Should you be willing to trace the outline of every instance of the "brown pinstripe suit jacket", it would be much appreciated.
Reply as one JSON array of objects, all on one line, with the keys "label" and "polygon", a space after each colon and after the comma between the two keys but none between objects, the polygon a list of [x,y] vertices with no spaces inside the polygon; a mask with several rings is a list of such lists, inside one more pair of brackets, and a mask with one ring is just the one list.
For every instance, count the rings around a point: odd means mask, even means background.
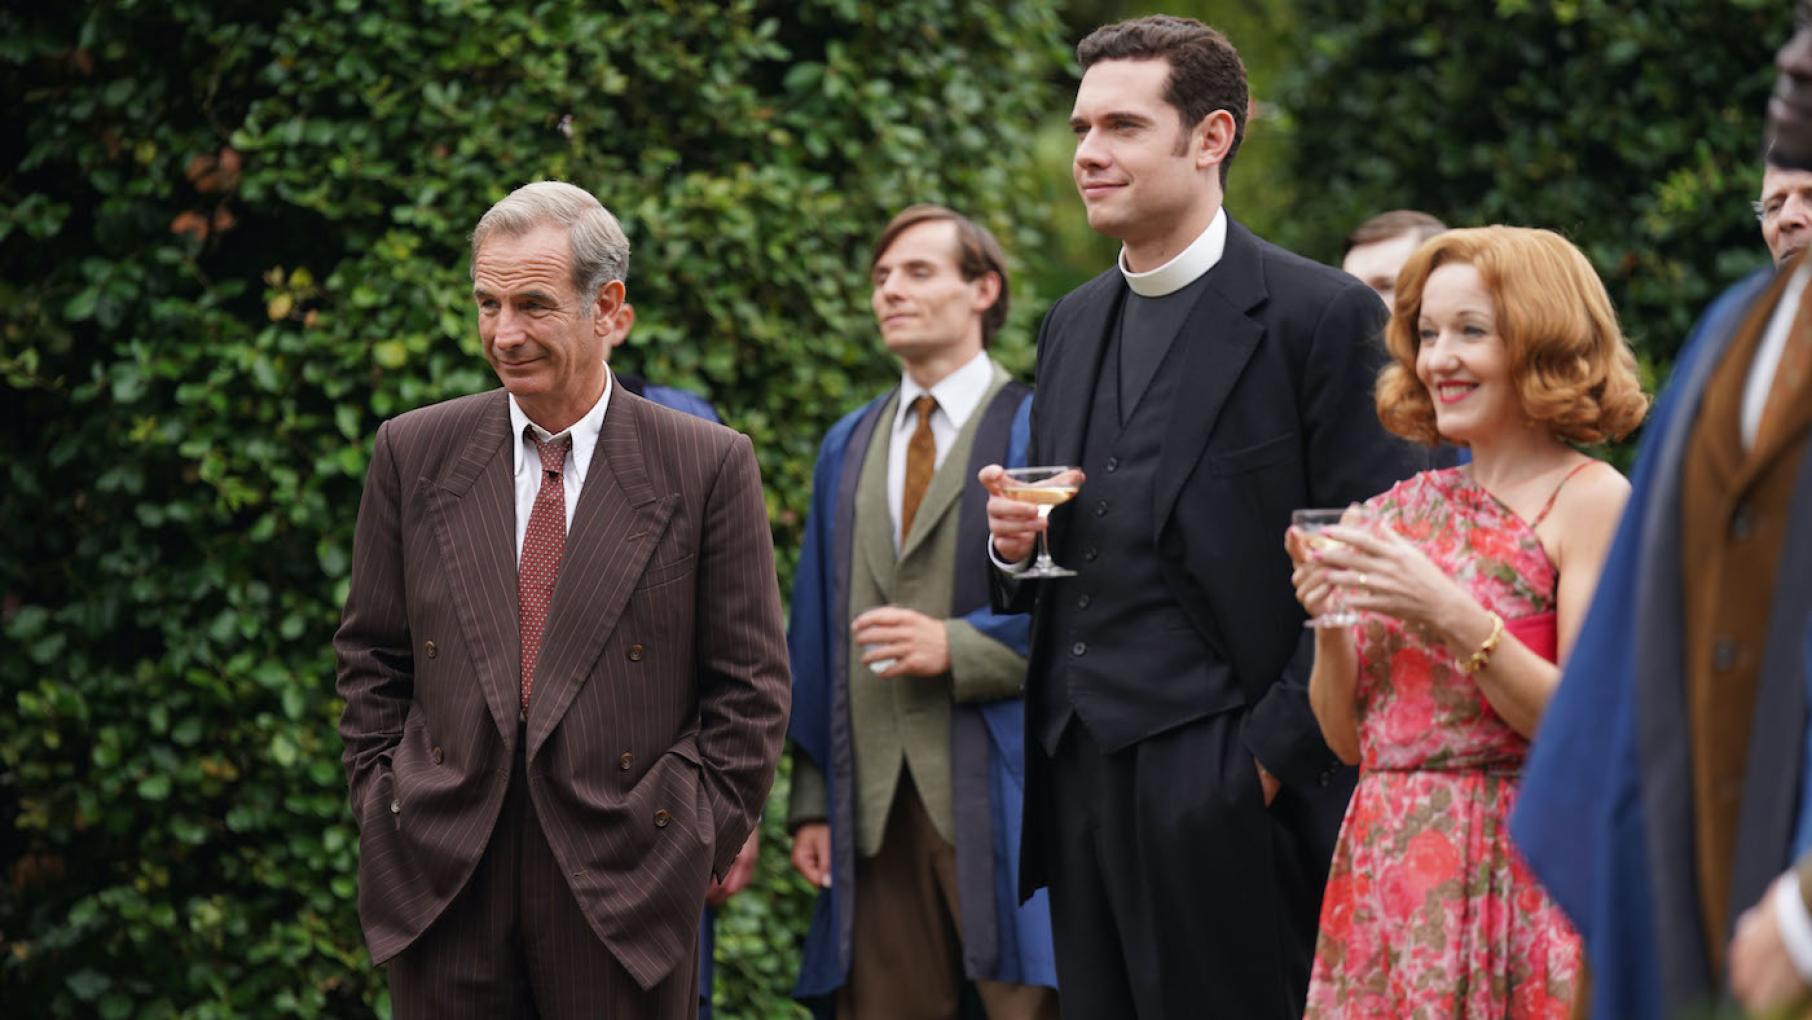
[{"label": "brown pinstripe suit jacket", "polygon": [[[542,828],[592,929],[644,989],[660,981],[691,949],[710,876],[727,870],[764,804],[784,734],[791,688],[770,535],[756,460],[746,437],[615,388],[569,531],[526,720],[527,783]],[[350,589],[335,642],[350,800],[360,826],[360,914],[372,958],[381,964],[401,951],[435,920],[470,877],[491,835],[509,781],[519,729],[519,662],[511,441],[506,393],[496,390],[411,411],[380,426],[359,512]]]}]

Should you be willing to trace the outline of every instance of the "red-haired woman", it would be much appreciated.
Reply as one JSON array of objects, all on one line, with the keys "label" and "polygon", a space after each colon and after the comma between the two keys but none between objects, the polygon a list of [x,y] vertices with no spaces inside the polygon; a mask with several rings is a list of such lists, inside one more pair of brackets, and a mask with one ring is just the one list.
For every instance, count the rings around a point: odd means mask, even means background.
[{"label": "red-haired woman", "polygon": [[1542,230],[1489,227],[1448,232],[1425,243],[1402,269],[1386,340],[1393,361],[1380,375],[1376,396],[1381,421],[1395,433],[1431,445],[1443,440],[1471,447],[1470,465],[1422,473],[1371,499],[1350,525],[1322,532],[1335,542],[1312,552],[1300,531],[1287,536],[1299,600],[1314,615],[1339,605],[1361,611],[1360,624],[1319,631],[1309,698],[1329,747],[1361,770],[1326,889],[1307,1012],[1310,1017],[1563,1017],[1570,1007],[1581,964],[1578,940],[1511,846],[1508,827],[1520,766],[1590,600],[1629,488],[1620,473],[1574,448],[1624,436],[1641,421],[1648,405],[1606,291],[1585,257],[1561,236]]}]

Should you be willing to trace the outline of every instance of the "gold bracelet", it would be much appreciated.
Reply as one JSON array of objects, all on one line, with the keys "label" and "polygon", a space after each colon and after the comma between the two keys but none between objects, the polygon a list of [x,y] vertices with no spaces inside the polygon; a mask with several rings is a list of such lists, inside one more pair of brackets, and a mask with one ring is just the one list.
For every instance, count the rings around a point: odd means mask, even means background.
[{"label": "gold bracelet", "polygon": [[1492,623],[1492,630],[1490,634],[1471,655],[1459,665],[1459,669],[1463,674],[1472,675],[1484,668],[1493,652],[1498,645],[1505,631],[1504,621],[1496,612],[1490,612]]}]

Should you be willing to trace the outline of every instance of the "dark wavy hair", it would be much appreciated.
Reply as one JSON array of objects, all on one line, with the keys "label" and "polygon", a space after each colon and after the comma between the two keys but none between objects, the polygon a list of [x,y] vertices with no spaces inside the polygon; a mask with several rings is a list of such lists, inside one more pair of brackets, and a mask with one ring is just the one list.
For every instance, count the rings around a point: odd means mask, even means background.
[{"label": "dark wavy hair", "polygon": [[1224,34],[1194,19],[1167,15],[1153,15],[1099,27],[1078,44],[1076,54],[1084,72],[1099,61],[1164,59],[1170,68],[1163,99],[1178,111],[1185,136],[1215,110],[1227,110],[1235,124],[1233,141],[1219,168],[1222,187],[1226,185],[1229,169],[1243,139],[1250,101],[1245,68],[1236,49]]}]

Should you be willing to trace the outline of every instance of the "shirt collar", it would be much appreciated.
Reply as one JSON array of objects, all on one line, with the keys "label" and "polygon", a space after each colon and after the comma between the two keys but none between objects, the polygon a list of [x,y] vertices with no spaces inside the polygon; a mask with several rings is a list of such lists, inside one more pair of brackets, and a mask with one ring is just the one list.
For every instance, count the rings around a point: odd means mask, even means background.
[{"label": "shirt collar", "polygon": [[1141,297],[1161,297],[1178,291],[1197,280],[1218,264],[1223,254],[1227,233],[1227,220],[1224,207],[1220,207],[1206,229],[1192,243],[1163,265],[1146,272],[1134,273],[1127,266],[1124,246],[1118,260],[1118,266],[1133,292]]},{"label": "shirt collar", "polygon": [[516,438],[512,445],[514,474],[521,474],[527,440],[523,436],[525,428],[531,428],[542,441],[569,435],[572,439],[572,447],[568,454],[567,464],[577,482],[583,485],[601,429],[603,419],[614,388],[612,373],[606,367],[606,385],[598,401],[580,420],[558,435],[553,435],[531,421],[523,411],[513,394],[507,395],[512,434]]},{"label": "shirt collar", "polygon": [[959,431],[981,402],[992,379],[992,363],[984,351],[976,354],[970,361],[953,371],[927,390],[903,373],[894,424],[896,430],[902,427],[910,416],[912,403],[921,395],[928,393],[936,400],[939,408]]}]

